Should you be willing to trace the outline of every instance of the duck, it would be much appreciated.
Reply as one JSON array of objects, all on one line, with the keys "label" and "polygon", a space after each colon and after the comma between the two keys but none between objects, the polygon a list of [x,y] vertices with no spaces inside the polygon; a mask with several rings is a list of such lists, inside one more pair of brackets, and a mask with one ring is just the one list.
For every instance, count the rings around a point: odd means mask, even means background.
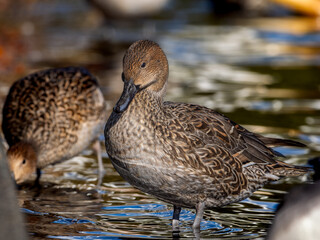
[{"label": "duck", "polygon": [[196,216],[191,229],[197,234],[200,230],[200,224],[205,210],[224,206],[247,198],[269,181],[274,181],[286,176],[298,176],[307,173],[309,168],[302,166],[293,166],[277,159],[284,156],[271,148],[277,146],[283,146],[306,147],[302,143],[287,139],[270,138],[251,132],[217,111],[201,106],[192,104],[164,101],[168,81],[169,67],[166,55],[157,43],[149,40],[139,40],[131,45],[124,55],[122,79],[124,85],[122,94],[113,109],[104,129],[106,151],[114,167],[123,178],[134,187],[163,201],[173,205],[172,226],[174,230],[179,228],[179,215],[182,207],[196,210]]},{"label": "duck", "polygon": [[266,240],[291,240],[293,239],[298,240],[308,239],[309,240],[315,240],[319,239],[320,231],[318,224],[320,220],[320,182],[317,181],[312,184],[303,184],[292,188],[279,205],[278,205],[276,213],[267,235]]},{"label": "duck", "polygon": [[103,134],[103,129],[106,119],[106,104],[101,90],[97,80],[89,71],[81,67],[66,67],[64,68],[55,68],[42,70],[28,75],[14,82],[10,89],[5,101],[3,108],[2,130],[9,147],[7,151],[7,157],[10,170],[17,185],[24,183],[29,180],[34,173],[36,173],[36,178],[35,183],[38,184],[41,174],[41,170],[47,166],[56,164],[69,159],[77,155],[93,143],[93,148],[97,151],[97,155],[99,166],[99,179],[103,176],[104,171],[101,154],[101,147],[98,140],[99,134]]}]

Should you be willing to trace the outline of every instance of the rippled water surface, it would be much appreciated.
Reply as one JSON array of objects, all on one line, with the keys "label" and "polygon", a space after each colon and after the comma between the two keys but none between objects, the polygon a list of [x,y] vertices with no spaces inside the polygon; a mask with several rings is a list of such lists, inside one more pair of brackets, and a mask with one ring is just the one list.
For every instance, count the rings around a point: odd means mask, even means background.
[{"label": "rippled water surface", "polygon": [[[9,3],[1,7],[0,28],[3,33],[0,37],[0,94],[2,102],[11,83],[18,78],[38,69],[61,66],[76,65],[85,66],[98,77],[110,109],[116,101],[122,91],[121,70],[122,57],[129,44],[138,39],[149,38],[157,41],[167,54],[170,65],[169,85],[167,99],[200,104],[216,109],[251,130],[268,136],[290,138],[307,144],[308,148],[298,149],[282,148],[276,149],[287,157],[285,162],[306,166],[308,159],[319,155],[320,147],[320,40],[319,23],[316,19],[303,17],[269,18],[221,18],[213,17],[206,1],[192,1],[172,0],[163,12],[151,18],[127,21],[106,20],[99,12],[84,1],[72,1],[44,0]],[[181,214],[181,235],[172,234],[171,228],[172,206],[134,189],[119,176],[112,166],[106,154],[103,155],[106,172],[101,189],[97,189],[97,165],[95,153],[89,147],[82,155],[63,163],[44,169],[42,177],[42,189],[35,189],[28,185],[23,187],[18,194],[21,211],[25,214],[28,230],[32,239],[72,239],[179,238],[193,238],[191,227],[195,214],[194,210],[184,209]],[[243,239],[264,238],[274,216],[277,206],[288,190],[298,184],[310,182],[308,176],[297,178],[284,179],[267,185],[246,200],[222,208],[206,211],[201,227],[201,238]],[[104,150],[103,136],[101,132],[101,144]]]}]

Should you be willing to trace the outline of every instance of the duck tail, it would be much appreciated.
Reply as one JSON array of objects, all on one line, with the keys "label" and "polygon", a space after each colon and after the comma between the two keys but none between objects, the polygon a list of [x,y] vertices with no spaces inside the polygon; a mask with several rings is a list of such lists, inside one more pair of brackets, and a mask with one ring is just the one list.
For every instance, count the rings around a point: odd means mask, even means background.
[{"label": "duck tail", "polygon": [[278,162],[278,163],[272,166],[272,171],[271,169],[272,174],[273,174],[279,177],[283,177],[292,176],[292,177],[296,176],[300,176],[312,171],[312,168],[303,166],[296,166],[284,163],[285,162]]},{"label": "duck tail", "polygon": [[302,143],[292,140],[288,139],[272,138],[262,136],[257,134],[256,137],[263,142],[266,146],[271,147],[283,146],[300,147],[306,147],[306,145]]}]

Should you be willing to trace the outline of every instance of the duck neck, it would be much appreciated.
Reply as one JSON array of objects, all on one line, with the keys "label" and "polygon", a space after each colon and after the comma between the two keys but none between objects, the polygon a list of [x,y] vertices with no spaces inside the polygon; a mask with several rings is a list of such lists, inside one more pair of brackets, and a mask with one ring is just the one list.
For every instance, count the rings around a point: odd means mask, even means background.
[{"label": "duck neck", "polygon": [[141,106],[139,107],[145,111],[149,109],[153,111],[155,109],[159,110],[163,110],[163,97],[165,96],[167,85],[167,81],[159,92],[150,91],[147,89],[143,90],[145,91],[139,92],[136,96],[135,103]]},{"label": "duck neck", "polygon": [[157,93],[151,92],[147,90],[140,92],[135,96],[134,103],[135,108],[137,108],[143,111],[144,112],[150,112],[150,111],[154,113],[162,110],[163,108],[163,97]]},{"label": "duck neck", "polygon": [[163,101],[163,95],[149,91],[150,90],[146,89],[137,93],[134,97],[132,101],[124,112],[118,113],[120,112],[113,111],[107,122],[106,126],[105,131],[109,131],[113,126],[117,124],[120,119],[129,119],[133,121],[140,122],[145,120],[143,119],[150,119],[150,117],[155,118],[161,118],[164,112]]}]

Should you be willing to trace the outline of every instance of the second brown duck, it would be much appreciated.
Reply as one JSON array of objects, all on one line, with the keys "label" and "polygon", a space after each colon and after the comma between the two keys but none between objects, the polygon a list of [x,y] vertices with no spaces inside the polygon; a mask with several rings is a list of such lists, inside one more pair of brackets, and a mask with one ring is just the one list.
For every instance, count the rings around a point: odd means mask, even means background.
[{"label": "second brown duck", "polygon": [[132,44],[124,56],[122,79],[124,83],[123,92],[106,124],[105,130],[106,150],[114,166],[121,176],[133,186],[162,200],[174,205],[173,222],[173,227],[177,228],[181,207],[195,208],[197,213],[193,226],[194,231],[199,231],[204,209],[209,208],[219,207],[242,200],[250,196],[256,190],[268,182],[276,180],[284,176],[295,176],[303,174],[308,170],[304,167],[293,166],[277,160],[281,154],[269,148],[275,146],[296,146],[303,147],[303,144],[291,140],[268,138],[251,132],[219,113],[206,107],[184,103],[164,102],[163,100],[166,90],[169,69],[167,59],[164,53],[157,43],[147,40],[142,40]]},{"label": "second brown duck", "polygon": [[99,182],[100,182],[104,172],[100,150],[100,145],[97,140],[99,133],[103,130],[103,126],[106,120],[106,105],[101,91],[98,82],[95,77],[84,68],[74,67],[49,69],[36,72],[16,81],[11,87],[5,102],[3,109],[3,113],[2,130],[9,146],[7,153],[10,168],[17,184],[21,184],[28,180],[33,173],[37,173],[36,183],[38,183],[41,174],[40,170],[49,165],[58,163],[69,159],[75,156],[81,152],[91,144],[95,139],[95,147],[97,148],[99,167]]}]

